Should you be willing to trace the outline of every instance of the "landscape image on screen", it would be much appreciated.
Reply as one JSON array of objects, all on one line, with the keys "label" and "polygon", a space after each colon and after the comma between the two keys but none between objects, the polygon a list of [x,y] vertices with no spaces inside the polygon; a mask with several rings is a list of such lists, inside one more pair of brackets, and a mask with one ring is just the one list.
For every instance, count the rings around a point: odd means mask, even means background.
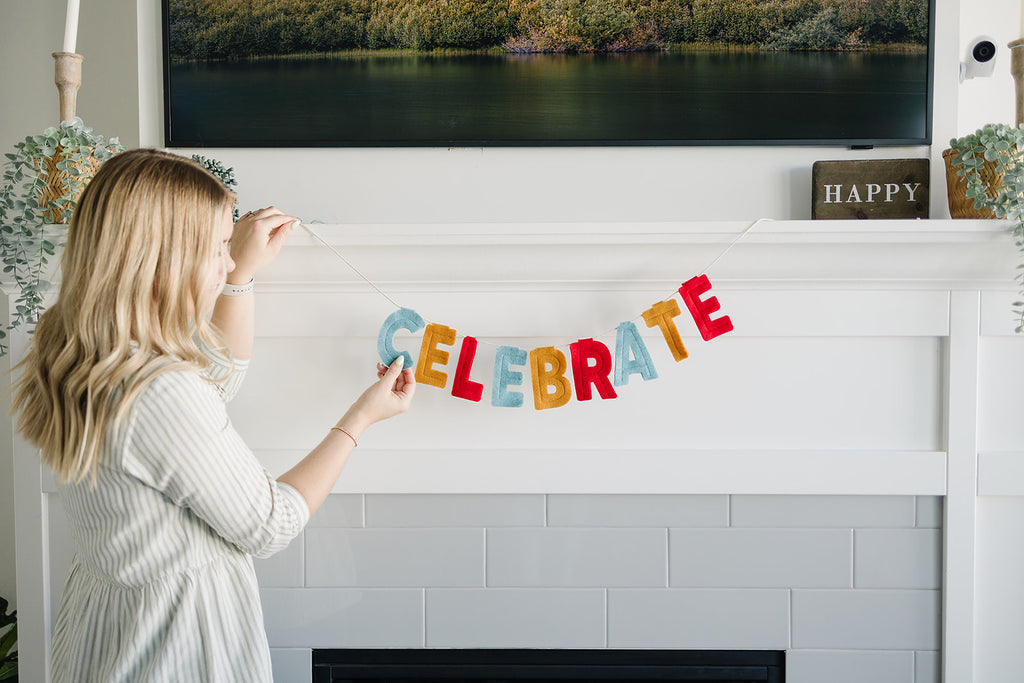
[{"label": "landscape image on screen", "polygon": [[173,146],[373,146],[827,144],[930,144],[930,107],[932,7],[921,0],[164,0],[166,144]]}]

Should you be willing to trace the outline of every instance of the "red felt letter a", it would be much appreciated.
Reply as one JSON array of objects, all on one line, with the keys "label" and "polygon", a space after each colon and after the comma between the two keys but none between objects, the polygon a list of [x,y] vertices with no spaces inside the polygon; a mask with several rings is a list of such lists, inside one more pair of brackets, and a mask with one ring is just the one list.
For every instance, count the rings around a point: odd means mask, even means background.
[{"label": "red felt letter a", "polygon": [[573,375],[578,401],[592,400],[591,384],[595,385],[602,399],[617,398],[616,394],[609,379],[612,368],[611,354],[607,346],[600,342],[587,338],[570,344],[570,349],[573,368]]},{"label": "red felt letter a", "polygon": [[704,340],[709,341],[716,337],[733,330],[733,324],[727,315],[712,321],[710,315],[720,309],[720,305],[716,297],[712,296],[702,301],[699,297],[711,289],[711,285],[706,275],[699,275],[682,284],[678,291],[690,312]]}]

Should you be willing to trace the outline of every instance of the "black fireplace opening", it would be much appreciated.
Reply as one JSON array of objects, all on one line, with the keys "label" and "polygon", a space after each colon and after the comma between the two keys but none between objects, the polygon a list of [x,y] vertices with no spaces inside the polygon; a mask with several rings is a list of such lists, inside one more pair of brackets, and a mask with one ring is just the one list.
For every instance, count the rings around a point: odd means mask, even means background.
[{"label": "black fireplace opening", "polygon": [[312,683],[351,683],[371,681],[375,683],[429,683],[447,681],[498,683],[509,681],[531,681],[535,683],[553,683],[561,681],[687,681],[693,683],[783,683],[785,679],[785,652],[762,650],[631,650],[473,649],[314,649],[312,653]]}]

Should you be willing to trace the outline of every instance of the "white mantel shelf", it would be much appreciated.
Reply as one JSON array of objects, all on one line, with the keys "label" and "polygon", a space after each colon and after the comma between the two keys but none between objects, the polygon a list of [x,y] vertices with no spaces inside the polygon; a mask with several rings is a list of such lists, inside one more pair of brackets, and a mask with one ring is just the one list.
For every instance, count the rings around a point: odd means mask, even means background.
[{"label": "white mantel shelf", "polygon": [[[590,223],[503,223],[310,225],[327,241],[377,284],[428,290],[490,287],[501,290],[551,285],[628,289],[659,288],[684,276],[699,274],[726,252],[707,272],[717,287],[774,288],[800,286],[919,289],[966,288],[989,290],[1012,289],[1017,255],[1007,222],[976,220],[790,221],[763,220],[751,228],[752,222]],[[358,292],[362,286],[354,273],[301,228],[291,235],[283,254],[261,280],[280,291],[294,288]]]},{"label": "white mantel shelf", "polygon": [[[310,223],[310,227],[332,237],[328,241],[339,244],[399,244],[409,239],[417,243],[441,245],[464,244],[581,244],[691,242],[707,241],[717,243],[731,241],[750,228],[743,242],[908,242],[912,243],[985,240],[987,236],[1005,234],[1010,225],[1007,221],[987,220],[792,220],[757,219],[749,221],[603,222],[501,223],[332,224]],[[290,239],[291,243],[312,244],[313,240],[300,229]]]},{"label": "white mantel shelf", "polygon": [[[791,220],[758,219],[749,221],[615,222],[488,223],[342,224],[309,223],[309,227],[320,233],[330,244],[353,246],[419,245],[424,246],[524,245],[561,245],[578,246],[632,244],[728,244],[740,237],[739,244],[922,244],[1003,242],[1011,227],[1010,222],[994,220]],[[317,242],[300,228],[288,239],[291,246],[310,246]]]}]

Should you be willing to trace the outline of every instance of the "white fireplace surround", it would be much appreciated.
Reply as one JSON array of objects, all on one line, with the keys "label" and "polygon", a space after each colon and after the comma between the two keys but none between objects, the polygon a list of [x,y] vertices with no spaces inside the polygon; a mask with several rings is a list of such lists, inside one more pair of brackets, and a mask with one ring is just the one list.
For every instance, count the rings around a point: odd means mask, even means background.
[{"label": "white fireplace surround", "polygon": [[[633,319],[704,269],[747,228],[748,223],[313,225],[314,229],[400,304],[481,341],[472,378],[484,384],[484,401],[471,403],[435,387],[421,385],[412,411],[367,433],[334,490],[342,504],[379,495],[468,494],[490,496],[624,495],[918,497],[942,497],[942,667],[945,681],[1009,681],[1021,663],[1020,572],[1024,559],[1015,549],[1024,530],[1024,401],[1018,388],[1024,369],[1024,339],[1013,332],[1015,250],[1002,221],[777,221],[758,224],[706,273],[735,331],[704,343],[686,312],[676,319],[690,357],[676,364],[658,332],[637,321],[660,377],[646,383],[636,374],[614,400],[571,401],[565,408],[534,410],[527,371],[522,409],[490,406],[494,344],[506,343],[529,349],[592,337],[614,346],[617,323]],[[312,446],[373,375],[378,329],[394,307],[310,236],[298,231],[258,283],[257,348],[247,385],[230,408],[236,425],[271,472],[280,472]],[[66,548],[54,553],[53,484],[30,449],[15,439],[18,606],[23,680],[43,680],[56,578],[49,571],[66,563]],[[396,337],[396,346],[418,355],[420,335]],[[445,372],[453,376],[457,344]],[[23,351],[24,338],[15,339],[15,358]]]}]

